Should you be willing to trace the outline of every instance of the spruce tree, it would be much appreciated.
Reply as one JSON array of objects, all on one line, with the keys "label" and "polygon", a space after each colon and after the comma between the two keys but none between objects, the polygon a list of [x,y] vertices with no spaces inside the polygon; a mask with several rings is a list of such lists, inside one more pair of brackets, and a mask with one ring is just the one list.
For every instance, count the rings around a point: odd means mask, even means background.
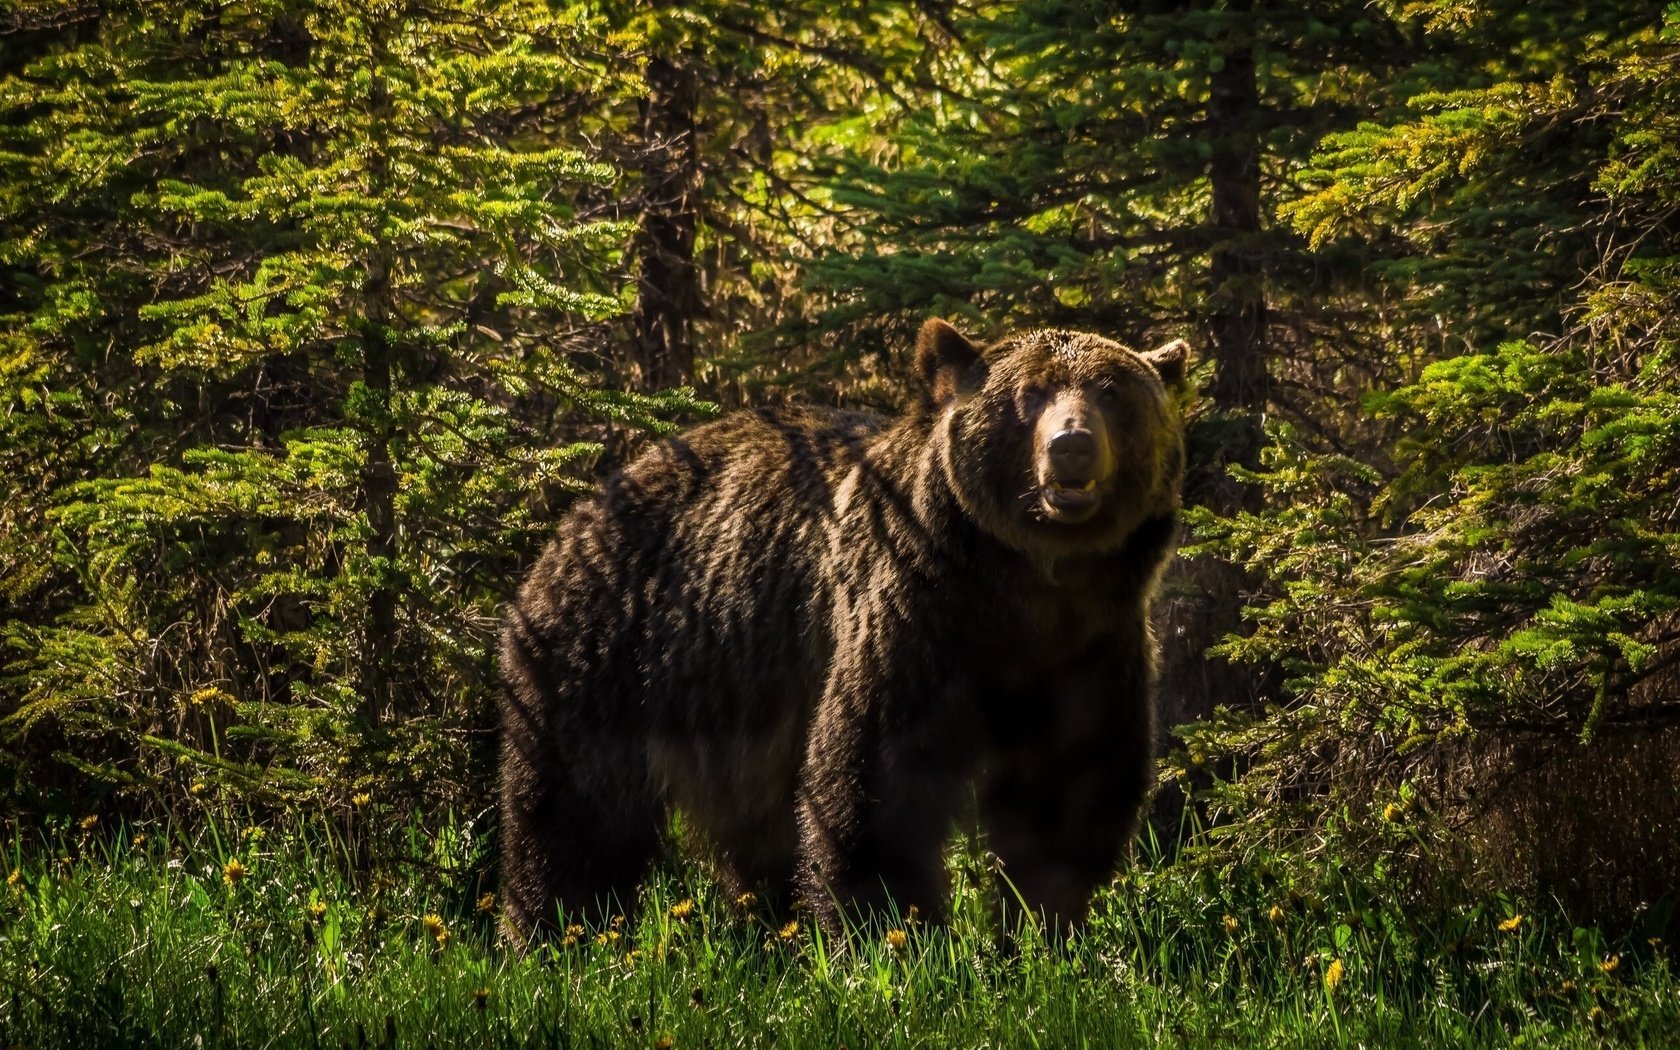
[{"label": "spruce tree", "polygon": [[[598,28],[583,11],[515,0],[366,4],[326,1],[107,9],[7,68],[1,204],[8,281],[22,293],[5,311],[5,447],[28,459],[7,490],[5,558],[28,572],[7,582],[5,724],[31,783],[57,783],[65,764],[167,801],[201,780],[259,793],[280,788],[341,801],[353,786],[404,784],[470,799],[488,779],[482,767],[494,606],[552,521],[552,508],[529,497],[580,487],[607,426],[649,426],[695,405],[684,391],[652,398],[597,390],[589,372],[614,351],[604,323],[625,309],[620,253],[631,229],[613,216],[613,171],[583,155],[568,119],[584,99],[635,88],[608,67]],[[50,760],[28,742],[52,739]]]}]

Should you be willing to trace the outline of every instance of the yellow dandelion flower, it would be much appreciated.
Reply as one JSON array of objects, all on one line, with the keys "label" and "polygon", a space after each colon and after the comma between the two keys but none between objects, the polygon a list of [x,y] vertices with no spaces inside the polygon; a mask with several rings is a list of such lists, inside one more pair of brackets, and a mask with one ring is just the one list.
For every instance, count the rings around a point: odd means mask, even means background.
[{"label": "yellow dandelion flower", "polygon": [[1498,931],[1508,933],[1515,932],[1520,929],[1523,921],[1523,916],[1518,913],[1503,921],[1498,924]]},{"label": "yellow dandelion flower", "polygon": [[618,930],[622,929],[625,923],[625,916],[619,914],[611,917],[609,925],[614,930]]},{"label": "yellow dandelion flower", "polygon": [[97,827],[99,820],[98,814],[90,814],[79,820],[79,827],[84,831],[90,831]]},{"label": "yellow dandelion flower", "polygon": [[428,913],[422,917],[422,925],[426,935],[432,939],[440,946],[447,942],[449,934],[445,921],[438,913]]},{"label": "yellow dandelion flower", "polygon": [[9,873],[6,880],[8,887],[16,888],[22,883],[22,874],[20,868],[13,868]]},{"label": "yellow dandelion flower", "polygon": [[1606,1014],[1602,1006],[1595,1005],[1588,1013],[1588,1017],[1589,1021],[1596,1025],[1603,1023],[1606,1017]]},{"label": "yellow dandelion flower", "polygon": [[236,886],[248,873],[247,867],[236,857],[226,862],[222,871],[224,882],[230,886]]},{"label": "yellow dandelion flower", "polygon": [[364,792],[359,792],[352,796],[351,801],[353,806],[359,809],[368,807],[373,802],[371,794]]},{"label": "yellow dandelion flower", "polygon": [[674,1037],[668,1034],[663,1034],[655,1040],[654,1046],[654,1050],[674,1050],[676,1043]]},{"label": "yellow dandelion flower", "polygon": [[496,909],[496,895],[492,892],[486,892],[478,899],[476,907],[479,912],[487,914],[493,913]]},{"label": "yellow dandelion flower", "polygon": [[309,907],[309,913],[312,919],[318,923],[323,920],[328,910],[328,905],[323,901],[316,900]]},{"label": "yellow dandelion flower", "polygon": [[913,904],[909,906],[906,918],[909,925],[914,926],[919,922],[920,911],[917,905]]},{"label": "yellow dandelion flower", "polygon": [[578,942],[577,936],[572,934],[566,934],[562,939],[561,944],[563,948],[570,948],[575,946]]},{"label": "yellow dandelion flower", "polygon": [[474,989],[472,994],[475,1008],[482,1010],[486,1010],[491,993],[490,988],[482,986]]},{"label": "yellow dandelion flower", "polygon": [[597,946],[606,946],[617,942],[622,937],[618,930],[610,930],[605,932],[598,934],[595,939]]},{"label": "yellow dandelion flower", "polygon": [[1326,987],[1333,992],[1338,988],[1344,977],[1345,970],[1343,961],[1339,958],[1332,961],[1325,971],[1324,980]]},{"label": "yellow dandelion flower", "polygon": [[886,932],[885,937],[885,942],[888,948],[895,952],[903,952],[907,946],[908,938],[906,931],[902,929],[893,929]]},{"label": "yellow dandelion flower", "polygon": [[137,850],[143,848],[147,841],[147,836],[143,833],[136,833],[131,840],[131,848]]},{"label": "yellow dandelion flower", "polygon": [[1621,962],[1621,958],[1619,954],[1611,954],[1603,959],[1599,964],[1599,969],[1606,974],[1614,974],[1619,969]]},{"label": "yellow dandelion flower", "polygon": [[196,781],[189,788],[189,793],[195,797],[201,797],[207,792],[208,788],[207,784],[202,781]]},{"label": "yellow dandelion flower", "polygon": [[633,949],[625,955],[626,962],[633,965],[641,960],[643,953],[640,949]]},{"label": "yellow dandelion flower", "polygon": [[1560,990],[1566,995],[1574,995],[1577,991],[1578,986],[1574,980],[1566,980],[1561,983]]},{"label": "yellow dandelion flower", "polygon": [[686,920],[693,914],[695,906],[693,900],[685,898],[672,905],[669,909],[670,917],[677,920]]},{"label": "yellow dandelion flower", "polygon": [[757,896],[753,893],[749,891],[740,894],[735,901],[736,907],[742,910],[748,910],[755,906],[757,902]]},{"label": "yellow dandelion flower", "polygon": [[585,932],[584,927],[580,924],[572,924],[567,926],[564,932],[568,936],[576,938],[582,937]]},{"label": "yellow dandelion flower", "polygon": [[1281,905],[1274,903],[1269,910],[1268,915],[1269,922],[1280,926],[1284,921],[1285,917],[1285,912]]},{"label": "yellow dandelion flower", "polygon": [[1394,803],[1389,803],[1384,807],[1383,814],[1384,819],[1390,823],[1398,823],[1404,814],[1402,807]]},{"label": "yellow dandelion flower", "polygon": [[780,929],[778,936],[783,942],[790,942],[796,938],[799,932],[799,922],[796,920],[791,920]]},{"label": "yellow dandelion flower", "polygon": [[1230,936],[1236,936],[1240,929],[1240,925],[1237,919],[1231,915],[1227,914],[1222,917],[1222,924],[1225,932]]}]

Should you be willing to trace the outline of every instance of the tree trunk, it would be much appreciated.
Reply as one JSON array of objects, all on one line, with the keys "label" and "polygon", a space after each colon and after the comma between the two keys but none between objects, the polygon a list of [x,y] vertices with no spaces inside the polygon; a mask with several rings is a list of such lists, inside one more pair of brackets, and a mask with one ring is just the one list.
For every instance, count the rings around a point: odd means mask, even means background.
[{"label": "tree trunk", "polygon": [[[378,414],[364,422],[363,508],[369,527],[368,552],[380,577],[368,595],[368,617],[358,661],[359,716],[364,728],[374,729],[391,707],[391,669],[396,641],[396,596],[389,582],[390,567],[396,556],[394,505],[396,475],[390,452],[393,349],[390,344],[390,258],[382,246],[369,259],[363,289],[362,382],[370,396],[368,410]],[[388,167],[388,92],[382,75],[388,58],[383,26],[374,29],[371,53],[373,76],[369,97],[372,147],[367,188],[371,200],[387,200],[391,191]]]},{"label": "tree trunk", "polygon": [[[1269,398],[1266,285],[1261,219],[1259,92],[1253,46],[1251,0],[1234,0],[1227,9],[1233,20],[1224,34],[1211,79],[1207,121],[1210,148],[1211,234],[1208,345],[1216,372],[1208,394],[1212,403],[1194,435],[1186,501],[1227,515],[1254,506],[1257,493],[1228,475],[1227,465],[1257,466],[1262,420]],[[1213,555],[1177,560],[1166,575],[1153,619],[1162,650],[1159,696],[1162,752],[1173,744],[1168,729],[1209,716],[1216,706],[1252,707],[1264,690],[1264,670],[1237,666],[1206,653],[1226,635],[1242,630],[1242,608],[1254,584],[1243,567]],[[1183,796],[1169,789],[1158,801],[1154,819],[1167,842],[1175,840]]]},{"label": "tree trunk", "polygon": [[678,61],[662,56],[649,58],[645,74],[648,91],[642,110],[641,170],[642,174],[642,213],[634,250],[639,264],[634,322],[637,381],[643,390],[655,390],[690,382],[693,376],[692,326],[699,302],[694,253],[698,199],[698,156],[695,121],[697,88],[695,75]]}]

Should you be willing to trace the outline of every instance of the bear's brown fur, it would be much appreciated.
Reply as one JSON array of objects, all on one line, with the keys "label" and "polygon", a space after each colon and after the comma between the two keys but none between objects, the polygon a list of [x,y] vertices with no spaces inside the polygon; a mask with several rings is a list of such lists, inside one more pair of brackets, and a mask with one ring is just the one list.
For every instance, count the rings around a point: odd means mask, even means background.
[{"label": "bear's brown fur", "polygon": [[916,359],[927,393],[899,419],[816,409],[770,409],[732,415],[656,446],[608,481],[600,497],[573,510],[523,586],[504,624],[501,797],[503,887],[509,930],[518,937],[573,911],[629,900],[655,853],[670,805],[704,838],[728,887],[797,888],[831,929],[842,905],[914,904],[936,915],[947,896],[943,847],[970,799],[1012,886],[1028,907],[1074,921],[1123,855],[1150,782],[1153,659],[1147,604],[1174,543],[1184,456],[1181,420],[1169,387],[1183,377],[1183,343],[1141,355],[1096,335],[1037,330],[1001,340],[982,353],[942,320],[923,326]]}]

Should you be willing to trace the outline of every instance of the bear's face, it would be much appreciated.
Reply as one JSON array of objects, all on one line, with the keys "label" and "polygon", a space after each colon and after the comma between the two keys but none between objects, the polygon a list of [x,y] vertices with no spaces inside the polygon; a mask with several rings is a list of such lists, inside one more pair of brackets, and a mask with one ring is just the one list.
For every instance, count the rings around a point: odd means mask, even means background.
[{"label": "bear's face", "polygon": [[944,465],[949,482],[965,512],[984,530],[1025,553],[1054,556],[1116,548],[1146,519],[1176,510],[1184,460],[1182,421],[1169,385],[1182,382],[1187,350],[1181,341],[1141,355],[1101,336],[1056,330],[1036,330],[1009,336],[981,352],[943,321],[927,322],[918,344],[918,359],[942,433]]}]

